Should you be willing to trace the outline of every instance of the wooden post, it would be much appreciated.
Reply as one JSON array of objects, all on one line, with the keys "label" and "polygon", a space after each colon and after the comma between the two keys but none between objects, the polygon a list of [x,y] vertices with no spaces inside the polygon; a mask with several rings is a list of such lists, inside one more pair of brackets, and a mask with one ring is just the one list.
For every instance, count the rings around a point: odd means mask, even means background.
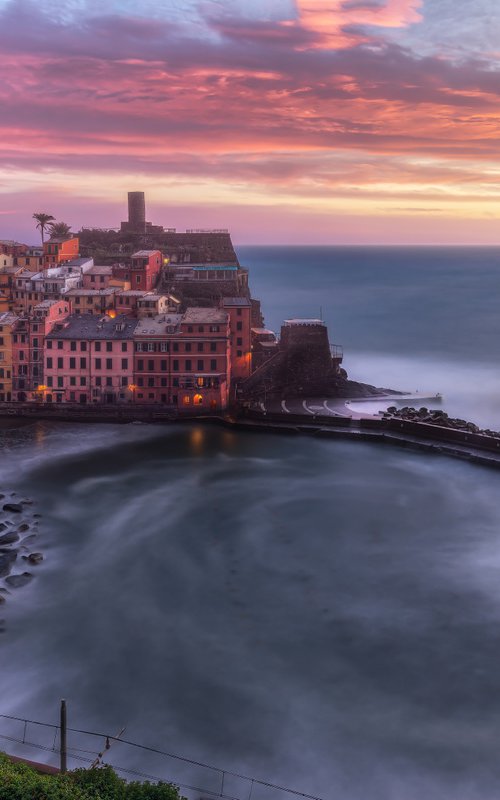
[{"label": "wooden post", "polygon": [[67,770],[67,729],[66,706],[66,700],[62,699],[61,701],[60,714],[60,771],[64,774]]}]

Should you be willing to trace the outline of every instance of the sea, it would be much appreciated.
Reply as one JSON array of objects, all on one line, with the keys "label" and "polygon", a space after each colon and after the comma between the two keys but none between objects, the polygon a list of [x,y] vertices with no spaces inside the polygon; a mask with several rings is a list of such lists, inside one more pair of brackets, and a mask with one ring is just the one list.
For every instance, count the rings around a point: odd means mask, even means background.
[{"label": "sea", "polygon": [[[1,610],[5,628],[0,641],[0,749],[57,764],[57,730],[32,723],[57,724],[61,697],[68,701],[70,767],[89,765],[99,751],[127,777],[159,777],[177,782],[188,798],[226,797],[253,800],[295,797],[287,789],[328,800],[494,800],[500,783],[500,489],[498,472],[445,457],[372,444],[232,431],[197,425],[96,425],[4,422],[0,430],[0,489],[33,499],[40,518],[36,548],[46,557],[29,586],[12,591]],[[344,346],[344,367],[352,379],[426,396],[442,393],[441,408],[486,427],[500,429],[500,248],[406,247],[276,247],[238,247],[240,262],[249,268],[252,294],[261,299],[266,326],[278,332],[284,318],[320,317],[328,323],[331,342]],[[121,738],[106,750],[106,734]]]}]

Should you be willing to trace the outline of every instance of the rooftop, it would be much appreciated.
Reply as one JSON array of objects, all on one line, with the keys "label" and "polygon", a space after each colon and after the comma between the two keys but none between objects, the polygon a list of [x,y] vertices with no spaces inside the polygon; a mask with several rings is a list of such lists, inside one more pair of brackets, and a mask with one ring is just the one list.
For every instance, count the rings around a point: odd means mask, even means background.
[{"label": "rooftop", "polygon": [[7,312],[0,313],[0,325],[10,325],[17,321],[18,316],[11,312],[7,311]]},{"label": "rooftop", "polygon": [[[111,266],[107,266],[105,265],[101,266],[97,265],[94,265],[87,270],[86,269],[85,275],[112,275],[113,269]],[[84,261],[86,260],[80,259],[78,259]],[[71,262],[72,265],[75,262]]]},{"label": "rooftop", "polygon": [[139,336],[162,335],[170,331],[166,330],[173,327],[177,328],[182,320],[182,315],[178,314],[163,314],[157,316],[139,321],[135,330],[135,335]]},{"label": "rooftop", "polygon": [[74,288],[69,290],[65,293],[65,297],[70,296],[70,297],[81,296],[109,296],[113,295],[117,292],[114,288],[110,287],[111,288],[99,289],[92,289]]},{"label": "rooftop", "polygon": [[291,318],[293,319],[284,320],[284,326],[325,326],[325,324],[322,320],[318,319],[296,318]]},{"label": "rooftop", "polygon": [[251,307],[251,301],[246,297],[223,297],[223,307]]},{"label": "rooftop", "polygon": [[46,338],[51,339],[84,339],[88,340],[117,339],[132,339],[138,322],[125,315],[119,315],[113,319],[107,316],[102,317],[89,314],[82,314],[68,317],[61,324],[61,329],[58,324]]},{"label": "rooftop", "polygon": [[132,258],[147,258],[154,254],[160,252],[157,250],[141,250],[132,254]]},{"label": "rooftop", "polygon": [[186,324],[198,324],[202,323],[215,324],[227,324],[228,320],[228,314],[225,312],[214,308],[206,307],[188,307],[183,317],[182,322]]}]

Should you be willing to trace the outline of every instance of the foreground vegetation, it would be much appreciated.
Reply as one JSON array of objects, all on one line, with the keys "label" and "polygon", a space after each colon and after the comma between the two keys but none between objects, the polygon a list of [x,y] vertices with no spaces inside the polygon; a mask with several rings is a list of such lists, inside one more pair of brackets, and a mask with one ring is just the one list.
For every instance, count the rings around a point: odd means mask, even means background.
[{"label": "foreground vegetation", "polygon": [[64,775],[42,775],[27,765],[11,762],[4,754],[0,753],[0,800],[182,800],[176,787],[166,783],[155,784],[135,782],[127,783],[116,775],[111,767],[104,766],[89,770],[81,769],[70,772]]}]

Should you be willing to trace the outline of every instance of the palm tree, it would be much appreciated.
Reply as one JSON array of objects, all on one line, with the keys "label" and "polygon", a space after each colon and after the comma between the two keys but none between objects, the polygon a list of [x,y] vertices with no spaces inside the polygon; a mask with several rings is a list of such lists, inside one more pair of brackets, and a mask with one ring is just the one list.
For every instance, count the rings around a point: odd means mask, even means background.
[{"label": "palm tree", "polygon": [[51,222],[55,220],[54,216],[45,213],[40,212],[40,213],[33,213],[33,219],[37,220],[36,228],[40,229],[41,235],[42,247],[44,243],[44,232]]},{"label": "palm tree", "polygon": [[71,226],[64,222],[54,222],[49,225],[50,229],[50,233],[51,237],[64,237],[71,236]]}]

